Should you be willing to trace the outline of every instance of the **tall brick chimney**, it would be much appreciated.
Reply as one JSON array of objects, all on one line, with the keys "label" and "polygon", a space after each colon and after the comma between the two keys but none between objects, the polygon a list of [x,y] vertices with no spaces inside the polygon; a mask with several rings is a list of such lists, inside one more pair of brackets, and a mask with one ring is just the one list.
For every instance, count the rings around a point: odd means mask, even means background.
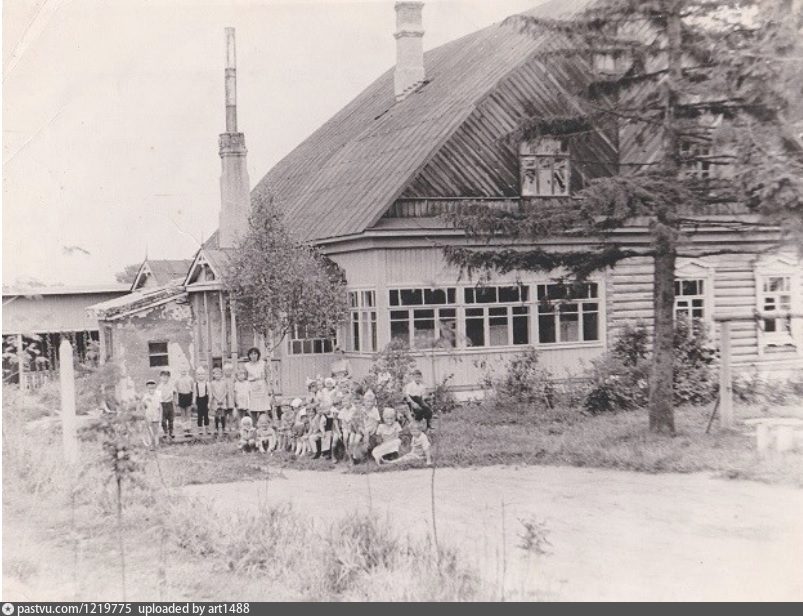
[{"label": "tall brick chimney", "polygon": [[423,37],[424,33],[422,19],[423,2],[409,1],[400,1],[395,3],[396,19],[396,30],[395,35],[397,50],[396,65],[394,77],[394,91],[397,102],[402,100],[419,86],[425,79],[425,74],[423,56]]},{"label": "tall brick chimney", "polygon": [[226,46],[225,87],[226,132],[219,136],[219,152],[222,168],[220,181],[221,193],[221,206],[219,220],[218,244],[220,248],[231,248],[235,246],[238,238],[247,232],[250,207],[249,177],[247,172],[245,139],[243,133],[237,132],[236,77],[236,61],[235,32],[234,28],[225,28]]}]

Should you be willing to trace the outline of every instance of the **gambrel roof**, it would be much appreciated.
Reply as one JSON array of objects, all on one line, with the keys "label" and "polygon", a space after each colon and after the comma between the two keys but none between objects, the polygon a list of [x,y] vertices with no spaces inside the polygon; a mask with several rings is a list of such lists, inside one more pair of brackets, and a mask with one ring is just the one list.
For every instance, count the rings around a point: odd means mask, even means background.
[{"label": "gambrel roof", "polygon": [[[456,155],[474,162],[473,177],[464,178],[456,188],[482,193],[497,191],[504,195],[513,180],[504,170],[506,156],[498,146],[499,138],[526,118],[548,111],[566,114],[564,83],[578,80],[578,73],[555,59],[559,77],[550,76],[553,68],[532,57],[552,42],[550,34],[540,37],[520,32],[516,25],[496,24],[424,53],[427,82],[399,103],[394,98],[393,69],[389,70],[276,165],[252,190],[252,199],[272,195],[298,240],[315,241],[357,234],[374,225],[405,190],[417,183],[424,189],[432,186],[437,173],[421,174],[446,145]],[[580,9],[588,0],[554,0],[527,13],[545,18]],[[477,131],[488,133],[484,143],[464,143],[458,132],[470,119],[477,124]],[[492,103],[504,85],[507,99],[499,117],[483,112],[483,105]],[[455,169],[444,169],[440,177],[455,178]]]}]

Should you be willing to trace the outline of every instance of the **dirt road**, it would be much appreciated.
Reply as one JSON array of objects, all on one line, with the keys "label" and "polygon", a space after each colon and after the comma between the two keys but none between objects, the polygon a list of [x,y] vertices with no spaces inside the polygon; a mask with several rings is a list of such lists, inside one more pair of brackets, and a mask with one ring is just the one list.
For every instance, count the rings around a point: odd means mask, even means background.
[{"label": "dirt road", "polygon": [[[803,490],[713,478],[707,475],[645,474],[593,469],[546,467],[489,467],[474,469],[441,469],[435,475],[435,510],[439,540],[456,546],[477,564],[486,580],[511,598],[525,588],[537,588],[540,598],[565,600],[803,600]],[[431,530],[430,470],[418,470],[367,475],[285,470],[280,478],[265,482],[245,482],[187,487],[188,494],[208,500],[224,510],[255,507],[267,499],[269,503],[290,502],[299,511],[325,522],[357,510],[371,510],[390,519],[403,532],[426,534]],[[518,546],[522,526],[518,519],[535,517],[547,523],[552,554],[530,560]]]}]

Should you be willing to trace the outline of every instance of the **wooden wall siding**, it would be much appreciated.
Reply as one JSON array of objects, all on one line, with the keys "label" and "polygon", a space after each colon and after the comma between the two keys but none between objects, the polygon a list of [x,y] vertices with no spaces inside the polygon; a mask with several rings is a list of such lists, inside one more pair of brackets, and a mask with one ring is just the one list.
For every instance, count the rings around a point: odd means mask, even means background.
[{"label": "wooden wall siding", "polygon": [[[540,60],[533,59],[514,71],[480,102],[465,122],[444,144],[402,193],[401,198],[466,196],[482,197],[519,196],[518,143],[509,136],[526,121],[533,118],[565,116],[571,107],[568,87],[575,88],[587,78],[582,63],[550,59],[546,68]],[[589,179],[615,173],[615,141],[594,132],[570,138],[570,153],[572,157],[572,190],[578,190]]]}]

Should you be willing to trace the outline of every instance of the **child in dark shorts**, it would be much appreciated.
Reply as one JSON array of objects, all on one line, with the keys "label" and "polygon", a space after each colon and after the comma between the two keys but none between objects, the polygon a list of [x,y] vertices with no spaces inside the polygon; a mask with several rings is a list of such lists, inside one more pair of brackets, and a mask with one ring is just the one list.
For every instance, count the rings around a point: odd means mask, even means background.
[{"label": "child in dark shorts", "polygon": [[157,389],[160,398],[162,410],[162,419],[161,423],[162,429],[166,437],[174,439],[174,402],[175,392],[173,384],[170,381],[170,372],[167,370],[161,370],[159,377],[159,383]]},{"label": "child in dark shorts", "polygon": [[191,411],[193,404],[193,400],[194,382],[186,367],[181,369],[179,378],[175,382],[175,388],[177,395],[177,404],[183,416],[185,424],[185,429],[188,431],[191,423]]}]

